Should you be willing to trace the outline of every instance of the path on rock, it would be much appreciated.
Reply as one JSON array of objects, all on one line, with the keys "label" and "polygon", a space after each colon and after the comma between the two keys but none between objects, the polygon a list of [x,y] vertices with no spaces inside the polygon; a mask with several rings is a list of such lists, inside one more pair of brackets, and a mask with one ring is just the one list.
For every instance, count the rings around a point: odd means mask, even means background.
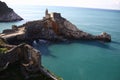
[{"label": "path on rock", "polygon": [[21,27],[23,28],[18,28],[18,30],[12,33],[4,33],[0,34],[0,38],[1,37],[5,39],[13,36],[22,35],[24,34],[24,31],[25,27]]}]

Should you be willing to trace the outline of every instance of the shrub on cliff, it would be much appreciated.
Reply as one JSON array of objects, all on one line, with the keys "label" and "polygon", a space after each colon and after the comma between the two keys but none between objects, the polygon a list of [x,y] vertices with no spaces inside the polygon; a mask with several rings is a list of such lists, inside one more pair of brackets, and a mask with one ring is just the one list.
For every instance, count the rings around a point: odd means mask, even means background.
[{"label": "shrub on cliff", "polygon": [[9,50],[6,48],[0,48],[0,54],[3,53],[7,52]]},{"label": "shrub on cliff", "polygon": [[0,38],[0,47],[5,45],[7,43],[5,43],[4,39]]},{"label": "shrub on cliff", "polygon": [[5,43],[6,44],[4,40],[2,39],[0,39],[0,53],[4,53],[9,49],[5,48],[4,47]]}]

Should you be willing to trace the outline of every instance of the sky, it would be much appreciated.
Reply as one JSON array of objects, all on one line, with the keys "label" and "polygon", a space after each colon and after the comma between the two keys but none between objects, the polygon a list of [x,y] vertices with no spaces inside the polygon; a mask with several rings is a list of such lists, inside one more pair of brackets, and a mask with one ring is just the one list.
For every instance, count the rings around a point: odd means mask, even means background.
[{"label": "sky", "polygon": [[67,6],[76,7],[80,7],[95,8],[110,9],[115,9],[120,10],[120,0],[22,0],[24,1],[20,0],[0,0],[6,2],[7,4],[18,5],[24,5],[22,4],[27,5],[40,5],[55,6]]}]

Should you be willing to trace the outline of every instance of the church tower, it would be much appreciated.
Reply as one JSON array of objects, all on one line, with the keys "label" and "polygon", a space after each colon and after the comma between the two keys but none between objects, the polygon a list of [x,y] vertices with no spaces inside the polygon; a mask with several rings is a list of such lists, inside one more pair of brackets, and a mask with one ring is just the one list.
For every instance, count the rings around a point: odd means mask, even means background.
[{"label": "church tower", "polygon": [[46,17],[48,14],[48,9],[46,9],[45,14]]}]

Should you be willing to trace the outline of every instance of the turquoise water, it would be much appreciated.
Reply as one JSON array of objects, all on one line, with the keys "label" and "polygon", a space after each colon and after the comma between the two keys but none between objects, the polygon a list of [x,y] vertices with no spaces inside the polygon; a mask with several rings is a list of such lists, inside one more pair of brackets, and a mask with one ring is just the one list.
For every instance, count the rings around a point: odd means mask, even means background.
[{"label": "turquoise water", "polygon": [[38,44],[34,44],[34,47],[38,49],[42,52],[42,64],[47,68],[58,75],[62,77],[63,77],[64,80],[120,80],[120,11],[114,11],[91,9],[80,8],[64,7],[53,7],[43,6],[45,7],[39,6],[22,6],[24,7],[18,6],[14,7],[13,4],[11,7],[20,15],[26,20],[24,20],[19,22],[9,23],[0,23],[0,31],[2,32],[3,29],[10,28],[10,26],[14,24],[19,25],[26,22],[26,21],[40,19],[44,16],[44,11],[47,7],[48,8],[50,12],[59,12],[63,15],[62,16],[66,18],[78,27],[78,28],[83,30],[84,31],[94,34],[99,34],[102,32],[106,32],[111,34],[112,38],[112,42],[110,43],[94,42],[84,41],[76,42],[68,44],[43,44],[45,43]]}]

